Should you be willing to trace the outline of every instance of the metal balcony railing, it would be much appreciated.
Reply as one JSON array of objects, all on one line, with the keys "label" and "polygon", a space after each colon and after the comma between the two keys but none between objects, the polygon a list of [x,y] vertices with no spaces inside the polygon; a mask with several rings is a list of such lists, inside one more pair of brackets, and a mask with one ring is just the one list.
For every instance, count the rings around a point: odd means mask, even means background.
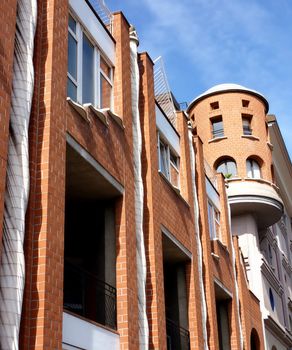
[{"label": "metal balcony railing", "polygon": [[92,7],[99,17],[104,24],[110,32],[111,34],[112,32],[112,23],[113,17],[112,13],[108,8],[106,5],[104,0],[86,0]]},{"label": "metal balcony railing", "polygon": [[173,99],[170,88],[168,82],[167,77],[164,66],[163,60],[161,56],[154,60],[154,82],[155,98],[160,107],[173,125],[176,127],[176,113]]},{"label": "metal balcony railing", "polygon": [[116,288],[103,281],[99,280],[96,275],[86,270],[67,261],[65,261],[64,272],[64,309],[113,329],[117,329],[116,304]]},{"label": "metal balcony railing", "polygon": [[166,319],[167,342],[167,350],[189,350],[190,348],[190,340],[189,331],[177,325],[176,323],[169,319]]}]

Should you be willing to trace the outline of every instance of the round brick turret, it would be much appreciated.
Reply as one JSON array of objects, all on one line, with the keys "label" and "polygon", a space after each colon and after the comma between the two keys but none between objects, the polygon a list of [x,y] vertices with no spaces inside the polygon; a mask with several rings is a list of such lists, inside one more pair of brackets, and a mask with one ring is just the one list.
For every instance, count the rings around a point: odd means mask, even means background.
[{"label": "round brick turret", "polygon": [[260,226],[270,225],[272,221],[277,221],[282,211],[282,202],[273,183],[272,150],[272,146],[269,141],[268,129],[266,121],[266,116],[269,106],[265,97],[256,91],[234,84],[222,84],[213,87],[193,100],[188,107],[188,112],[194,127],[203,142],[205,159],[214,171],[223,172],[229,183],[228,195],[233,212],[246,212],[251,201],[258,217],[262,216],[266,217],[272,215],[273,219],[268,220],[260,219]]}]

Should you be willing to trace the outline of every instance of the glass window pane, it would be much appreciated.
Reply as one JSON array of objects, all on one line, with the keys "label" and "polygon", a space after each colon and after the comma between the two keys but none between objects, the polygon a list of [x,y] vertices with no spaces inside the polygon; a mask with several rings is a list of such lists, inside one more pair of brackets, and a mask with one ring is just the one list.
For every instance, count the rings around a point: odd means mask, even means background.
[{"label": "glass window pane", "polygon": [[227,173],[233,175],[231,176],[235,176],[237,172],[236,166],[235,162],[231,161],[227,161],[226,165],[227,169]]},{"label": "glass window pane", "polygon": [[253,177],[252,169],[252,165],[250,160],[247,160],[246,162],[247,176],[251,178]]},{"label": "glass window pane", "polygon": [[82,102],[85,103],[93,103],[94,101],[94,81],[93,77],[94,77],[93,71],[94,55],[94,47],[85,35],[83,35],[83,51],[82,74]]},{"label": "glass window pane", "polygon": [[110,108],[111,106],[111,95],[112,87],[110,83],[104,78],[102,74],[100,74],[100,82],[101,86],[100,91],[100,108]]},{"label": "glass window pane", "polygon": [[259,164],[256,161],[252,161],[253,171],[253,177],[258,179],[259,178],[261,177]]},{"label": "glass window pane", "polygon": [[77,88],[75,84],[68,78],[67,79],[67,96],[71,98],[72,100],[77,101]]},{"label": "glass window pane", "polygon": [[216,237],[214,221],[214,216],[212,203],[208,202],[208,215],[209,229],[210,237],[211,239],[215,239]]},{"label": "glass window pane", "polygon": [[68,24],[71,30],[75,33],[76,33],[76,22],[69,14],[69,20]]},{"label": "glass window pane", "polygon": [[68,39],[68,71],[72,77],[76,80],[77,80],[77,43],[76,41],[70,33],[69,32]]},{"label": "glass window pane", "polygon": [[212,122],[213,132],[213,136],[214,138],[219,137],[220,137],[224,136],[223,123],[223,122],[221,119],[220,121],[216,121]]},{"label": "glass window pane", "polygon": [[101,56],[100,59],[100,67],[105,74],[110,80],[111,78],[111,68]]},{"label": "glass window pane", "polygon": [[167,149],[165,145],[161,142],[160,143],[159,147],[160,151],[160,170],[168,179],[168,168],[167,153]]}]

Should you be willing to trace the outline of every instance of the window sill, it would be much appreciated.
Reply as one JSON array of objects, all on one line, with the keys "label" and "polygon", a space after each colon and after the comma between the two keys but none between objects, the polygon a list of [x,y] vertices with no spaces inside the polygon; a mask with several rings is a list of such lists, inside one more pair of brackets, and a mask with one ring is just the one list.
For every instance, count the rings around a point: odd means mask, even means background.
[{"label": "window sill", "polygon": [[106,108],[101,110],[101,111],[107,112],[108,116],[112,118],[120,127],[120,128],[124,130],[125,128],[125,126],[124,126],[122,118],[121,118],[110,109],[109,108]]},{"label": "window sill", "polygon": [[[225,253],[229,255],[229,251],[227,246],[222,242],[220,238],[215,238],[211,240],[213,243],[213,252],[214,250],[214,245],[217,244]],[[215,252],[214,254],[216,254]]]},{"label": "window sill", "polygon": [[259,141],[260,140],[259,137],[257,137],[253,135],[241,135],[241,138],[252,139],[250,140],[255,140]]},{"label": "window sill", "polygon": [[107,128],[109,125],[108,120],[106,115],[102,110],[98,109],[95,107],[90,103],[86,104],[84,104],[85,109],[86,108],[88,114],[88,111],[92,112]]},{"label": "window sill", "polygon": [[223,137],[218,137],[208,140],[208,144],[209,143],[217,142],[228,138],[225,136],[221,136]]},{"label": "window sill", "polygon": [[121,118],[116,114],[108,108],[100,109],[96,108],[95,106],[90,103],[85,104],[83,105],[78,103],[74,101],[69,97],[67,97],[68,104],[88,123],[92,123],[89,117],[89,113],[91,113],[95,116],[107,127],[109,126],[109,118],[113,119],[118,126],[124,131],[125,127]]},{"label": "window sill", "polygon": [[70,106],[88,123],[90,123],[90,119],[88,118],[88,114],[86,108],[82,105],[74,101],[69,97],[67,97],[67,101]]},{"label": "window sill", "polygon": [[164,174],[164,173],[159,170],[158,171],[159,174],[168,185],[175,193],[184,203],[189,208],[190,206],[188,202],[184,199],[180,192],[180,189],[172,184],[169,180]]},{"label": "window sill", "polygon": [[269,147],[272,151],[274,147],[272,146],[274,145],[269,142],[267,142],[268,147]]}]

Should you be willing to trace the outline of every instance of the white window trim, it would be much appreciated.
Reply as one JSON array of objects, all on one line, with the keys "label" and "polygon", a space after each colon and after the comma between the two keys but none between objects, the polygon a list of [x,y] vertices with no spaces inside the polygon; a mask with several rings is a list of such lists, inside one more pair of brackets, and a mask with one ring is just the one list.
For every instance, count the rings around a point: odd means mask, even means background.
[{"label": "white window trim", "polygon": [[[212,201],[208,198],[208,219],[210,234],[210,238],[211,240],[215,240],[217,239],[221,241],[221,226],[220,222],[221,218],[221,214],[220,211]],[[219,221],[216,216],[216,211],[219,215]],[[216,225],[217,224],[218,225],[217,227],[219,228],[219,232],[217,232]],[[210,206],[211,208],[211,214],[210,211]]]},{"label": "white window trim", "polygon": [[[101,80],[100,75],[102,75],[110,85],[111,87],[110,105],[109,108],[113,111],[113,73],[114,67],[110,64],[108,59],[103,55],[101,53],[101,51],[97,43],[93,40],[91,36],[86,29],[80,23],[74,14],[70,13],[69,14],[73,19],[76,23],[76,34],[73,32],[68,23],[68,31],[73,37],[77,43],[77,82],[67,70],[67,76],[77,88],[77,103],[82,104],[82,91],[83,51],[83,35],[86,35],[87,38],[94,47],[94,62],[95,62],[93,70],[94,77],[93,96],[93,104],[97,109],[101,109]],[[110,68],[110,79],[100,67],[100,59],[101,55],[103,59]]]},{"label": "white window trim", "polygon": [[[159,170],[172,184],[175,187],[179,188],[180,180],[180,174],[179,170],[180,164],[180,159],[178,155],[165,139],[160,133],[158,130],[157,135],[157,142],[158,152]],[[160,143],[162,143],[166,148],[167,155],[167,159],[166,160],[167,164],[166,174],[162,171],[161,162],[161,156]],[[172,183],[171,174],[171,164],[177,172],[178,180],[176,185]],[[172,162],[170,158],[170,151],[176,158],[177,156],[177,165]]]}]

